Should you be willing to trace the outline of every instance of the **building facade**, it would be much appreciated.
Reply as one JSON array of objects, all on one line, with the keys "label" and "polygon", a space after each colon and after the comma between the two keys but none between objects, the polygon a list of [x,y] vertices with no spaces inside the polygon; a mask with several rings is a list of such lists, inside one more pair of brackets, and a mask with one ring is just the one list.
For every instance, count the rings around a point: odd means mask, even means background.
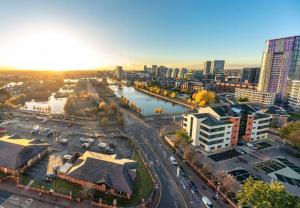
[{"label": "building facade", "polygon": [[288,100],[288,106],[292,109],[298,112],[300,112],[300,80],[291,80],[289,83]]},{"label": "building facade", "polygon": [[258,83],[259,79],[260,71],[260,67],[254,67],[252,68],[243,68],[242,71],[242,82],[254,83]]},{"label": "building facade", "polygon": [[225,60],[215,60],[211,62],[211,73],[216,74],[220,73],[224,73]]},{"label": "building facade", "polygon": [[211,61],[205,61],[204,64],[203,74],[210,74],[211,70]]},{"label": "building facade", "polygon": [[288,79],[296,80],[300,80],[300,36],[295,36],[291,37],[269,40],[267,41],[265,49],[262,60],[260,77],[259,79],[258,90],[263,92],[276,93],[276,99],[279,101],[283,101],[285,97],[285,93],[287,89],[288,85]]},{"label": "building facade", "polygon": [[123,80],[125,78],[125,74],[123,69],[122,66],[116,66],[114,73],[115,77],[119,79],[119,80]]},{"label": "building facade", "polygon": [[181,68],[179,71],[178,78],[182,79],[185,78],[187,71],[187,69],[185,68]]},{"label": "building facade", "polygon": [[239,105],[233,105],[229,106],[227,105],[210,107],[200,108],[198,113],[184,115],[183,127],[192,140],[192,145],[199,146],[203,149],[208,152],[218,149],[226,148],[236,146],[240,142],[245,142],[254,141],[267,138],[267,131],[269,127],[271,119],[271,116],[257,111],[248,105],[243,104]]},{"label": "building facade", "polygon": [[274,93],[264,92],[252,89],[242,88],[236,88],[235,91],[235,98],[238,100],[242,98],[247,98],[248,100],[248,102],[255,103],[268,106],[273,105],[275,102],[276,94]]},{"label": "building facade", "polygon": [[180,68],[174,68],[173,72],[172,73],[172,78],[175,79],[178,77],[179,69]]}]

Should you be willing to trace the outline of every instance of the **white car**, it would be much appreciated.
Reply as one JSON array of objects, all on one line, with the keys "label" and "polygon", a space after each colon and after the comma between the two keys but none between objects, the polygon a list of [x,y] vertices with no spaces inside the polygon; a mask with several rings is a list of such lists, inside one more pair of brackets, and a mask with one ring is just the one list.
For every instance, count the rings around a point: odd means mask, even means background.
[{"label": "white car", "polygon": [[105,143],[102,142],[98,144],[99,148],[105,148],[109,145],[106,143]]},{"label": "white car", "polygon": [[81,144],[82,143],[88,142],[87,141],[87,139],[82,137],[80,139]]},{"label": "white car", "polygon": [[90,147],[90,143],[86,143],[88,142],[82,144],[83,149],[84,148],[89,148]]},{"label": "white car", "polygon": [[86,141],[89,143],[94,143],[94,139],[90,138],[89,137]]},{"label": "white car", "polygon": [[72,157],[72,155],[68,154],[66,154],[62,157],[66,160],[70,160]]},{"label": "white car", "polygon": [[257,150],[258,149],[257,146],[249,142],[247,142],[246,145],[251,148]]},{"label": "white car", "polygon": [[174,156],[171,156],[170,159],[172,164],[176,166],[178,165],[178,164]]},{"label": "white car", "polygon": [[208,197],[204,196],[202,197],[202,201],[207,208],[213,208],[213,205],[211,201],[210,201]]},{"label": "white car", "polygon": [[60,143],[64,144],[68,143],[68,140],[66,139],[62,139],[61,138]]}]

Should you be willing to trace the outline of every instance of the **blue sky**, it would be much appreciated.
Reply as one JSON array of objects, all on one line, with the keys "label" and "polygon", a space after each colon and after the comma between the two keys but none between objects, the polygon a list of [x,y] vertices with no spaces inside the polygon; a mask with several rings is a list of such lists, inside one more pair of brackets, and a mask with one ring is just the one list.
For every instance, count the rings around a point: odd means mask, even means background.
[{"label": "blue sky", "polygon": [[[11,41],[30,31],[50,29],[54,31],[66,30],[71,37],[74,33],[78,39],[93,48],[93,51],[100,51],[113,57],[111,62],[102,64],[173,64],[178,65],[182,64],[200,66],[205,59],[225,59],[227,63],[227,68],[245,65],[259,65],[264,47],[264,41],[268,39],[296,35],[300,35],[300,1],[256,0],[249,1],[231,0],[207,1],[197,0],[193,1],[173,0],[153,0],[149,1],[139,0],[89,0],[81,1],[71,0],[67,1],[61,0],[42,1],[36,0],[16,1],[12,0],[6,1],[0,1],[0,45],[5,42],[8,48]],[[14,65],[6,60],[0,59],[0,65]]]}]

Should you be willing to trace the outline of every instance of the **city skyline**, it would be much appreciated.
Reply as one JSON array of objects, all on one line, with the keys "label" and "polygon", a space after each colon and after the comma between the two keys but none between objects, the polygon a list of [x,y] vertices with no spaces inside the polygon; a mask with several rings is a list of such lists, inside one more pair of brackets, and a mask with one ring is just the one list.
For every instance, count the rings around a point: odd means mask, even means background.
[{"label": "city skyline", "polygon": [[[0,21],[1,43],[0,56],[0,67],[8,66],[19,69],[89,69],[101,67],[119,65],[141,68],[145,64],[152,64],[183,67],[194,69],[202,69],[204,60],[226,60],[225,69],[260,66],[265,40],[296,35],[300,34],[300,29],[295,26],[300,24],[300,3],[296,1],[274,2],[271,8],[268,1],[229,2],[215,1],[209,3],[204,1],[194,1],[187,3],[178,1],[166,2],[153,2],[149,3],[136,1],[125,2],[89,1],[84,3],[80,1],[72,1],[72,5],[67,1],[45,1],[41,2],[32,0],[27,2],[17,1],[1,2],[2,11]],[[281,15],[277,16],[277,10],[281,10]]]}]

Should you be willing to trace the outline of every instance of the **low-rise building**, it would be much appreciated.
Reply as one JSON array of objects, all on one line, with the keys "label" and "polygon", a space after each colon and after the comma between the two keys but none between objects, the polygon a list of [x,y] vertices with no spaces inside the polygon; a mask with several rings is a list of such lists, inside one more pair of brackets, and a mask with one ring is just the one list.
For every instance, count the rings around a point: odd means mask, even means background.
[{"label": "low-rise building", "polygon": [[248,102],[255,103],[268,106],[273,105],[275,101],[276,95],[275,93],[264,92],[255,90],[253,89],[248,89],[236,88],[235,93],[235,97],[237,100],[243,98],[247,98],[248,100]]},{"label": "low-rise building", "polygon": [[79,157],[73,165],[66,168],[63,167],[64,171],[59,173],[58,177],[73,183],[79,184],[86,188],[91,189],[107,192],[113,195],[116,195],[128,198],[131,198],[133,191],[133,187],[136,175],[137,162],[133,160],[127,159],[116,159],[116,155],[109,155],[88,151],[86,151],[83,155]]},{"label": "low-rise building", "polygon": [[48,153],[47,146],[48,148],[48,144],[39,142],[38,140],[31,140],[19,138],[16,136],[10,136],[6,135],[0,138],[0,171],[7,174],[11,174],[16,175],[17,173],[21,173],[31,166],[34,163],[44,156],[44,155]]},{"label": "low-rise building", "polygon": [[267,138],[267,131],[270,124],[271,116],[258,111],[246,104],[241,104],[239,105],[225,105],[209,107],[200,108],[198,113],[192,114],[188,114],[184,116],[183,128],[185,129],[192,140],[192,145],[202,147],[206,151],[210,151],[227,147],[236,146],[240,142],[248,142]]},{"label": "low-rise building", "polygon": [[272,117],[270,126],[272,127],[279,128],[285,127],[287,125],[289,116],[286,111],[282,108],[278,106],[271,106],[267,108],[262,110],[265,113],[271,116]]}]

